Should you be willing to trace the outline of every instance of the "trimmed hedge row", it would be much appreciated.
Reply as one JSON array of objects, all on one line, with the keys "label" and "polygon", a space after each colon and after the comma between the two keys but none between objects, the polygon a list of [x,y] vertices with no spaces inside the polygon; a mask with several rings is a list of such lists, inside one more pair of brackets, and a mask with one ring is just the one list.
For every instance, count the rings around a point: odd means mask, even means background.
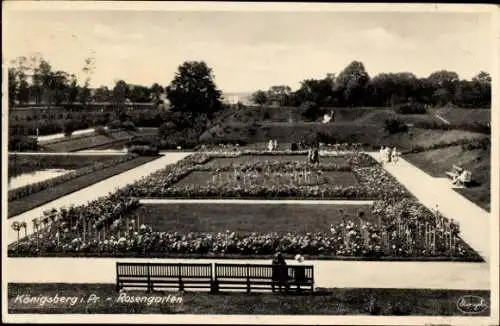
[{"label": "trimmed hedge row", "polygon": [[11,190],[8,193],[8,201],[14,201],[33,194],[43,190],[69,181],[78,177],[90,174],[103,169],[135,159],[138,155],[126,155],[110,161],[96,163],[90,166],[84,167],[72,172],[53,178]]}]

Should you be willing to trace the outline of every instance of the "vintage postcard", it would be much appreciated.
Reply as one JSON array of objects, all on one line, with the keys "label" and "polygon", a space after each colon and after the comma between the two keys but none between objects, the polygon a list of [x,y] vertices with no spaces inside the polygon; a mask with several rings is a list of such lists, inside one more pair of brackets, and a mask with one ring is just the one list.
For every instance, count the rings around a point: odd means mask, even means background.
[{"label": "vintage postcard", "polygon": [[498,142],[500,9],[492,5],[419,5],[201,2],[7,1],[3,3],[2,189],[2,321],[12,323],[49,323],[274,324],[427,325],[433,324],[498,325],[498,283],[499,205]]}]

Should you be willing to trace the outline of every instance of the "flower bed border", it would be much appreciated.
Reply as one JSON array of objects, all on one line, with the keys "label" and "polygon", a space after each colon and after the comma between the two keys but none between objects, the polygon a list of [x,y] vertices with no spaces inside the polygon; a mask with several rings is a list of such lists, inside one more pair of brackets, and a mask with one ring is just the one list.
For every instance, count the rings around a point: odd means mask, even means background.
[{"label": "flower bed border", "polygon": [[93,173],[136,159],[138,155],[133,154],[131,155],[127,155],[119,156],[119,158],[103,162],[98,162],[81,168],[69,173],[42,181],[14,189],[8,191],[8,202],[16,201],[44,190],[67,182],[80,177]]},{"label": "flower bed border", "polygon": [[[156,252],[144,254],[135,252],[121,253],[104,253],[68,252],[54,252],[52,253],[44,252],[37,254],[14,254],[9,251],[8,258],[78,258],[82,257],[95,258],[128,258],[149,259],[153,258],[172,259],[199,259],[242,260],[271,260],[274,255],[228,254],[179,254]],[[448,262],[461,262],[484,263],[484,259],[474,252],[476,254],[471,257],[443,256],[416,256],[412,257],[408,256],[382,256],[378,257],[362,256],[345,256],[327,255],[307,256],[306,260],[356,261],[397,261]],[[288,254],[284,254],[285,259],[289,260],[293,260],[295,256]]]}]

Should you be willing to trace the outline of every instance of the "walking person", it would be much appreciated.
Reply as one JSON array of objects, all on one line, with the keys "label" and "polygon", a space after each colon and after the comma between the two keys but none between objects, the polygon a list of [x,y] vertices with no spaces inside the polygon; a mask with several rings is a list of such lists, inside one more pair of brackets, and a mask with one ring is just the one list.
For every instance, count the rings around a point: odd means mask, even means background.
[{"label": "walking person", "polygon": [[386,150],[386,155],[387,163],[391,163],[392,155],[392,149],[389,147],[387,147]]},{"label": "walking person", "polygon": [[385,147],[386,146],[382,145],[379,152],[380,158],[380,162],[383,164],[385,161]]},{"label": "walking person", "polygon": [[275,138],[273,145],[274,150],[276,151],[278,148],[278,143],[276,139]]},{"label": "walking person", "polygon": [[394,146],[392,150],[392,159],[393,163],[397,163],[397,162],[399,158],[399,153],[397,151],[396,147]]}]

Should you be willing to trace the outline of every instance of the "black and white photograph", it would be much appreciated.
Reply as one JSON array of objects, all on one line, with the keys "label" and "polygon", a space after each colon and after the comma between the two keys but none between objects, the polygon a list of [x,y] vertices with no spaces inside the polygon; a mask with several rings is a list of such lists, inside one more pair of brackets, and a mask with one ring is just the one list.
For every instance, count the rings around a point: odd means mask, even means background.
[{"label": "black and white photograph", "polygon": [[265,2],[5,1],[2,12],[2,322],[23,322],[209,324],[499,325],[498,279],[499,209],[498,143],[500,11],[496,5],[279,3]]}]

